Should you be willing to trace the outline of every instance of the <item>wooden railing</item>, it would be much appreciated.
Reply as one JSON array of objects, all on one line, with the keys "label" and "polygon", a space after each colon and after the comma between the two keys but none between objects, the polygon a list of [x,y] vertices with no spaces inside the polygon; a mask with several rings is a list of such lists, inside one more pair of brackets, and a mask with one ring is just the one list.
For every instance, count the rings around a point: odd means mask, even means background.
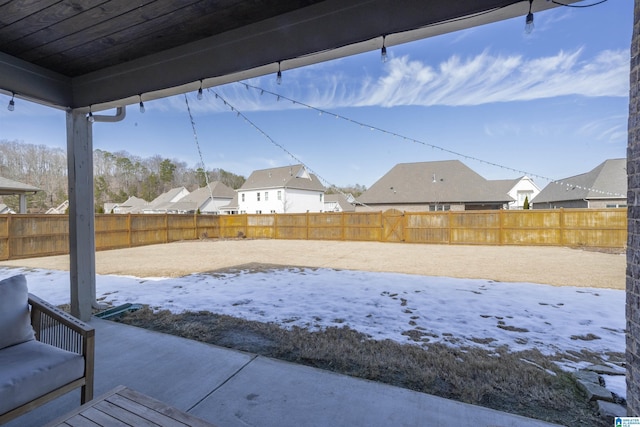
[{"label": "wooden railing", "polygon": [[[242,215],[164,215],[136,214],[126,215],[110,214],[96,215],[95,224],[96,250],[106,250],[205,238],[238,238],[331,240],[483,245],[536,245],[611,248],[626,248],[627,230],[627,209],[558,209],[548,210],[433,212],[402,212],[393,210],[385,212],[329,213]],[[0,215],[0,260],[4,260],[64,254],[68,253],[68,217],[64,215]]]}]

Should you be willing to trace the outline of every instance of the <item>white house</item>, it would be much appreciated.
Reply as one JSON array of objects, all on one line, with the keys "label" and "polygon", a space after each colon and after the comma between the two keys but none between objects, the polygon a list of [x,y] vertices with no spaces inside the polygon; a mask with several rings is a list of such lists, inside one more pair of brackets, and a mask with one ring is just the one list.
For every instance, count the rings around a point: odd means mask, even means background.
[{"label": "white house", "polygon": [[141,213],[144,208],[150,204],[145,200],[134,196],[130,196],[125,202],[119,203],[104,203],[104,209],[105,213],[128,214]]},{"label": "white house", "polygon": [[196,213],[196,212],[212,214],[219,214],[222,207],[228,205],[233,199],[236,193],[233,189],[218,181],[210,182],[208,187],[203,187],[196,190],[183,197],[176,202],[167,207],[171,212],[183,213]]},{"label": "white house", "polygon": [[142,213],[148,214],[149,213],[178,213],[172,206],[173,204],[189,194],[189,191],[184,187],[177,187],[179,188],[174,188],[158,196],[146,206],[142,209]]},{"label": "white house", "polygon": [[500,191],[509,195],[514,201],[509,202],[506,209],[523,209],[525,199],[531,204],[532,199],[540,193],[540,188],[534,183],[532,179],[526,176],[519,177],[521,178],[502,180],[491,180],[489,182],[497,186]]},{"label": "white house", "polygon": [[324,209],[325,212],[355,212],[355,198],[350,194],[345,195],[338,193],[334,194],[325,194]]},{"label": "white house", "polygon": [[309,173],[303,165],[296,165],[255,171],[251,174],[241,188],[237,190],[238,196],[238,212],[251,214],[320,212],[324,212],[324,187],[315,175]]}]

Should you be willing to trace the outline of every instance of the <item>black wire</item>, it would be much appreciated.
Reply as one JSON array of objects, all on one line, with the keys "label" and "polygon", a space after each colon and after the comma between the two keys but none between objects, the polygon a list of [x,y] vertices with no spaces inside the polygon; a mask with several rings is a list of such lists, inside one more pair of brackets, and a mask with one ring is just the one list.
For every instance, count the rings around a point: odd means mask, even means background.
[{"label": "black wire", "polygon": [[601,0],[595,3],[586,5],[581,5],[567,4],[561,3],[555,0],[551,0],[552,3],[561,6],[576,8],[583,8],[592,7],[606,2],[609,0]]}]

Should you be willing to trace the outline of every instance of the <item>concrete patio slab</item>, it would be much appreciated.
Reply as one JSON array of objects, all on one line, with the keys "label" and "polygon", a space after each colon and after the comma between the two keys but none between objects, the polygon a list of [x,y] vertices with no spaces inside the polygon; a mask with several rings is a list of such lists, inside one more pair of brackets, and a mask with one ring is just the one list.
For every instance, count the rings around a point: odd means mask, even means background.
[{"label": "concrete patio slab", "polygon": [[421,426],[425,427],[450,425],[463,426],[508,426],[519,427],[552,426],[550,424],[481,407],[466,404],[375,382],[358,379],[314,368],[266,358],[258,357],[226,383],[189,412],[201,418],[208,419],[221,426],[274,426],[306,426],[310,427],[339,426]]},{"label": "concrete patio slab", "polygon": [[[553,426],[543,422],[374,382],[354,378],[322,370],[267,358],[95,318],[90,322],[96,329],[95,397],[119,385],[123,385],[223,427],[245,426],[419,426],[433,426],[450,425],[479,427],[536,426]],[[9,423],[6,427],[19,427],[40,426],[78,407],[80,403],[79,391],[74,391]]]}]

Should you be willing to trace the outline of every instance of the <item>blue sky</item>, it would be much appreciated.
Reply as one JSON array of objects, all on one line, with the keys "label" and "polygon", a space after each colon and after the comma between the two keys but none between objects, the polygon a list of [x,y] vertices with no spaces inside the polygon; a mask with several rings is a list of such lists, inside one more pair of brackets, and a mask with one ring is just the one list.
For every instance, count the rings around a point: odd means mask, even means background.
[{"label": "blue sky", "polygon": [[[282,84],[277,86],[274,74],[246,81],[251,87],[236,83],[205,90],[203,100],[196,100],[196,93],[187,93],[206,169],[221,168],[247,177],[253,170],[295,164],[301,161],[328,183],[340,186],[358,183],[369,187],[397,163],[458,159],[488,179],[516,178],[526,172],[543,188],[550,179],[559,179],[589,171],[606,159],[626,157],[629,78],[629,54],[633,17],[633,0],[611,0],[600,5],[582,9],[563,7],[535,14],[535,30],[525,36],[523,17],[388,48],[389,60],[383,64],[377,51],[283,72]],[[124,150],[141,158],[156,155],[185,162],[198,168],[200,161],[183,95],[144,103],[147,111],[142,115],[136,106],[129,106],[125,122],[94,124],[94,148],[115,152]],[[65,113],[17,99],[14,113],[4,108],[10,98],[0,94],[0,139],[66,148]],[[279,101],[272,93],[283,95]]]}]

